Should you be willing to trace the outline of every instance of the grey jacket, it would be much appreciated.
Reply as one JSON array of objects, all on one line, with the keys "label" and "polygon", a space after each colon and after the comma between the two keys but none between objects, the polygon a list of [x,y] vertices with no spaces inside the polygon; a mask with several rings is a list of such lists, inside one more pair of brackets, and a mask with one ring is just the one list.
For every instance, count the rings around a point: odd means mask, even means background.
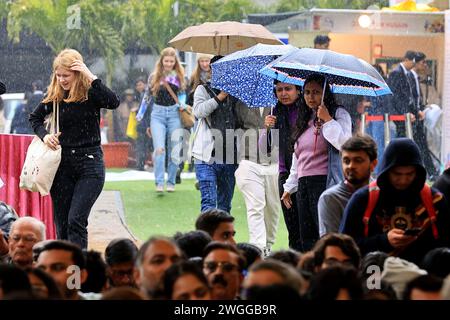
[{"label": "grey jacket", "polygon": [[[267,149],[267,143],[262,143],[259,139],[267,139],[266,135],[263,134],[265,130],[264,123],[264,119],[270,112],[270,108],[264,108],[262,115],[259,108],[251,108],[240,103],[236,108],[238,124],[241,129],[236,130],[239,136],[238,145],[238,160],[248,160],[260,164],[266,165],[278,163],[278,148],[274,147],[273,150]],[[279,135],[273,135],[271,139],[276,139]],[[278,140],[274,145],[278,146]]]}]

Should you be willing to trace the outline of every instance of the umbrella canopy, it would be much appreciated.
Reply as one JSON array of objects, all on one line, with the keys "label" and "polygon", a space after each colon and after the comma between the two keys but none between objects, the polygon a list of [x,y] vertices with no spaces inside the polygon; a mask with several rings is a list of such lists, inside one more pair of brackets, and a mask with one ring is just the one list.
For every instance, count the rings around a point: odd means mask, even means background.
[{"label": "umbrella canopy", "polygon": [[284,82],[303,86],[304,82],[309,75],[313,73],[318,73],[322,74],[326,77],[327,81],[332,87],[332,92],[336,93],[371,96],[380,96],[392,93],[382,76],[377,72],[375,68],[363,60],[347,54],[343,54],[328,50],[304,48],[294,50],[287,54],[278,58],[263,68],[260,72],[274,79]]},{"label": "umbrella canopy", "polygon": [[247,49],[235,52],[219,60],[211,65],[212,71],[211,86],[224,91],[241,100],[249,107],[266,107],[275,105],[277,101],[273,91],[273,79],[261,74],[259,70],[278,57],[295,49],[295,47],[288,45],[274,45],[258,44]]},{"label": "umbrella canopy", "polygon": [[197,26],[192,26],[187,28],[181,32],[170,41],[169,45],[181,51],[187,51],[205,53],[217,55],[225,55],[248,48],[258,43],[271,44],[281,44],[282,42],[275,37],[271,32],[261,25],[257,24],[248,24],[230,21],[223,22],[207,22]]}]

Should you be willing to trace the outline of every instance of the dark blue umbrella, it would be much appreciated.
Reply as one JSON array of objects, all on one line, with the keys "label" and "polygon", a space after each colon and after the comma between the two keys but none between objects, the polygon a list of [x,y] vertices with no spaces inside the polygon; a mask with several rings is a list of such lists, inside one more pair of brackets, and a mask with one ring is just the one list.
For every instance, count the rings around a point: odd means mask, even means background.
[{"label": "dark blue umbrella", "polygon": [[326,50],[306,48],[296,49],[282,56],[270,63],[259,72],[282,82],[303,86],[304,82],[309,75],[315,73],[324,74],[334,93],[371,96],[379,96],[388,94],[392,94],[390,89],[382,77],[373,66],[363,60],[351,55],[338,53],[330,50]]},{"label": "dark blue umbrella", "polygon": [[211,65],[212,70],[211,87],[222,90],[239,99],[250,107],[263,107],[274,106],[277,100],[273,92],[273,79],[262,75],[259,70],[278,57],[295,49],[295,47],[288,45],[274,45],[259,44],[244,50],[238,51],[224,57]]}]

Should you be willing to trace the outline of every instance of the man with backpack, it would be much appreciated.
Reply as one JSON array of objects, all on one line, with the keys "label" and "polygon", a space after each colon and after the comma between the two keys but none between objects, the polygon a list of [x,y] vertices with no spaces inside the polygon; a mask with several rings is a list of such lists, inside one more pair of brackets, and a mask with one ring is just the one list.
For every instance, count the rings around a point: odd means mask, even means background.
[{"label": "man with backpack", "polygon": [[429,187],[426,183],[426,173],[418,146],[411,139],[401,138],[392,141],[385,150],[378,178],[367,187],[360,189],[353,195],[345,209],[343,220],[340,227],[340,232],[345,233],[353,237],[360,248],[362,254],[374,251],[383,251],[415,263],[418,263],[429,250],[439,247],[448,247],[450,243],[449,237],[450,229],[450,213],[443,195],[435,189]]}]

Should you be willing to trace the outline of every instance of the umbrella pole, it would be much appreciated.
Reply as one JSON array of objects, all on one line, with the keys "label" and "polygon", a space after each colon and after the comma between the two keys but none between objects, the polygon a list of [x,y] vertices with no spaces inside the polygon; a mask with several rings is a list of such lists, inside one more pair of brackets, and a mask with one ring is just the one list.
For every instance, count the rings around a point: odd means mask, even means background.
[{"label": "umbrella pole", "polygon": [[[318,108],[316,110],[317,126],[314,133],[315,134],[314,145],[313,156],[315,155],[318,137],[320,133],[320,131],[322,124],[322,120],[318,118],[317,114]],[[323,105],[324,101],[325,92],[327,83],[327,79],[325,78],[321,100],[321,105]]]}]

